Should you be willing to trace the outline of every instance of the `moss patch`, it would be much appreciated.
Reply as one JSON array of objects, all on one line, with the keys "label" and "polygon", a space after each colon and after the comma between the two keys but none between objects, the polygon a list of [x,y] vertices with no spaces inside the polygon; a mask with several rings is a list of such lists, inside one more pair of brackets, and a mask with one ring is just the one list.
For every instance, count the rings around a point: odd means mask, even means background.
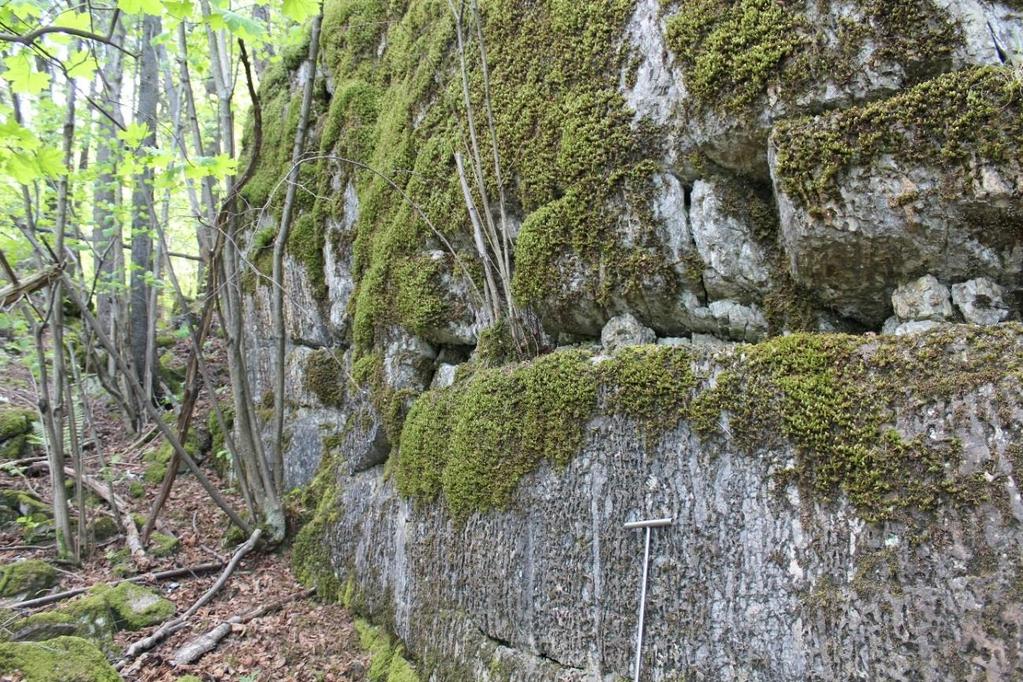
[{"label": "moss patch", "polygon": [[849,499],[865,520],[907,519],[943,504],[977,504],[989,495],[978,473],[963,471],[960,443],[901,437],[893,428],[900,405],[939,404],[984,384],[1023,377],[1023,360],[1018,360],[1021,329],[1017,324],[984,329],[956,328],[919,337],[864,338],[844,335],[799,334],[781,337],[717,357],[714,381],[696,374],[692,350],[657,346],[627,348],[595,366],[582,350],[560,351],[528,363],[493,369],[480,369],[447,388],[428,392],[418,399],[406,420],[395,475],[400,493],[425,502],[442,497],[455,518],[505,505],[521,479],[545,460],[565,465],[582,447],[587,422],[594,413],[622,415],[636,421],[649,440],[685,421],[706,439],[726,430],[730,439],[752,455],[771,448],[794,448],[796,464],[779,475],[819,500]]},{"label": "moss patch", "polygon": [[371,682],[419,682],[419,677],[415,669],[404,657],[403,646],[382,629],[371,625],[364,620],[359,619],[355,623],[361,646],[371,655],[370,667],[367,673],[367,679]]},{"label": "moss patch", "polygon": [[27,559],[0,566],[0,597],[8,597],[31,598],[37,596],[57,584],[57,574],[55,569],[49,564],[43,561],[34,559]]},{"label": "moss patch", "polygon": [[175,553],[180,549],[180,542],[176,537],[162,533],[156,532],[151,534],[151,542],[150,551],[153,556],[157,558],[162,558],[170,556]]},{"label": "moss patch", "polygon": [[947,168],[945,193],[951,196],[963,191],[970,179],[967,169],[977,158],[999,164],[1013,161],[1023,142],[1023,89],[1014,73],[1008,68],[985,67],[946,74],[901,93],[890,99],[816,118],[784,122],[775,128],[776,172],[782,189],[801,204],[813,207],[834,196],[843,173],[852,167],[868,165],[881,153],[909,165]]},{"label": "moss patch", "polygon": [[345,397],[345,389],[348,381],[345,375],[343,356],[341,352],[324,349],[317,349],[308,355],[305,361],[303,379],[305,388],[316,396],[319,401],[326,406],[339,407],[343,405]]},{"label": "moss patch", "polygon": [[564,465],[582,445],[583,429],[597,399],[597,373],[586,352],[566,351],[543,356],[534,362],[511,367],[481,370],[466,383],[426,394],[416,402],[406,420],[396,477],[398,488],[403,494],[429,500],[442,493],[452,513],[460,518],[477,509],[503,506],[523,476],[534,470],[544,459]]},{"label": "moss patch", "polygon": [[64,636],[41,643],[34,642],[0,643],[0,673],[20,673],[27,682],[116,682],[121,680],[120,676],[108,662],[102,651],[84,639]]},{"label": "moss patch", "polygon": [[[901,66],[911,82],[945,67],[961,38],[960,33],[949,17],[930,0],[852,0],[859,17],[847,16],[830,25],[806,15],[804,2],[786,3],[770,0],[687,0],[667,22],[667,41],[682,68],[688,90],[702,106],[737,113],[747,112],[769,92],[785,101],[794,100],[802,93],[829,81],[844,86],[863,71],[860,61],[867,46],[872,47],[866,65],[890,70],[892,63]],[[827,1],[818,4],[818,12],[825,15],[838,3]]]},{"label": "moss patch", "polygon": [[36,415],[34,411],[10,407],[0,408],[0,460],[7,459],[16,459],[26,455],[29,445],[29,437],[32,433]]},{"label": "moss patch", "polygon": [[298,501],[303,510],[304,522],[293,543],[292,564],[295,576],[302,584],[316,588],[316,595],[324,601],[335,602],[340,600],[344,589],[335,572],[326,536],[339,517],[340,496],[338,489],[339,471],[332,455],[328,450],[324,455],[314,480],[302,492]]}]

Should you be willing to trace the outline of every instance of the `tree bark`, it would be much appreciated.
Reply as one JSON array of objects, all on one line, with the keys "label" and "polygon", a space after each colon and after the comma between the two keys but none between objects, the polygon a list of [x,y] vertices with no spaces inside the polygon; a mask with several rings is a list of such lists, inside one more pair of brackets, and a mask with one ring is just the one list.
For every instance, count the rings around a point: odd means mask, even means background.
[{"label": "tree bark", "polygon": [[[147,374],[146,368],[155,368],[155,363],[148,353],[151,346],[149,341],[150,317],[153,313],[149,308],[150,279],[153,268],[153,248],[148,211],[153,202],[153,170],[148,168],[135,177],[132,195],[132,265],[130,281],[130,343],[133,368],[140,383],[145,387],[147,399],[153,392],[155,372]],[[154,41],[160,31],[160,17],[146,14],[142,21],[138,100],[136,122],[147,127],[149,132],[141,144],[148,146],[156,146],[156,127],[159,90],[159,68],[157,51]]]}]

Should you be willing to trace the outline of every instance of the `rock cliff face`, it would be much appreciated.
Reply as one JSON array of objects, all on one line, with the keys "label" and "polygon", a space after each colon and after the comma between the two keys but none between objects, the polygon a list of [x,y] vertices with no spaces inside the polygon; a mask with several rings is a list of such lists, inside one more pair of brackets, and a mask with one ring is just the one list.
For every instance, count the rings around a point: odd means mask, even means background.
[{"label": "rock cliff face", "polygon": [[[1022,676],[1023,565],[1019,396],[1023,251],[1023,4],[966,0],[742,0],[480,1],[489,86],[514,248],[513,299],[538,328],[540,354],[515,353],[501,328],[489,328],[476,293],[481,275],[454,161],[466,131],[453,16],[443,0],[325,0],[310,160],[304,163],[286,262],[288,481],[310,485],[312,516],[296,546],[303,576],[389,627],[404,640],[424,679],[606,680],[629,674],[642,541],[624,522],[656,515],[673,516],[676,524],[655,534],[644,667],[650,679],[1006,679]],[[262,161],[245,197],[261,214],[247,232],[246,335],[256,395],[272,403],[273,343],[266,281],[297,117],[305,47],[291,51],[264,76]],[[483,69],[473,41],[467,63],[472,101],[483,108]]]}]

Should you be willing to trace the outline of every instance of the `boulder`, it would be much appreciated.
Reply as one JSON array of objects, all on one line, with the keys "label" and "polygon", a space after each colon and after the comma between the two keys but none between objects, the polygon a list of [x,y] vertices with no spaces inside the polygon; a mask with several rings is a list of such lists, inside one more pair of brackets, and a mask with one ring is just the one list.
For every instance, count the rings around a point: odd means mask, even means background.
[{"label": "boulder", "polygon": [[744,202],[735,189],[714,181],[698,180],[693,185],[689,217],[692,237],[699,255],[706,266],[702,278],[709,297],[720,299],[748,296],[765,291],[769,282],[769,272],[764,251],[754,239],[753,227],[749,222],[740,219],[738,208],[728,209],[729,202]]},{"label": "boulder", "polygon": [[36,597],[57,584],[58,579],[56,570],[49,564],[43,561],[34,559],[28,559],[6,564],[0,568],[0,597],[11,598],[21,600]]},{"label": "boulder", "polygon": [[843,316],[875,329],[891,314],[890,295],[897,286],[925,274],[953,282],[984,276],[1012,291],[1018,288],[1023,258],[1023,169],[1012,151],[1023,132],[1023,96],[1008,70],[988,68],[946,74],[881,102],[818,117],[779,124],[772,133],[770,161],[781,222],[782,241],[795,282],[813,292],[817,299]]},{"label": "boulder", "polygon": [[30,446],[28,439],[33,430],[33,425],[36,419],[36,415],[34,411],[7,406],[0,407],[0,459],[15,459],[25,456]]},{"label": "boulder", "polygon": [[656,342],[656,335],[653,330],[642,325],[633,315],[626,313],[613,318],[605,325],[601,333],[601,344],[606,351],[611,352],[626,346],[649,344]]},{"label": "boulder", "polygon": [[1008,318],[1010,312],[1004,300],[1005,289],[985,276],[953,285],[951,293],[953,301],[967,322],[983,325],[992,325],[1003,321]]},{"label": "boulder", "polygon": [[101,650],[85,639],[71,636],[63,636],[43,642],[11,642],[0,644],[0,674],[18,674],[23,682],[119,682],[122,678],[110,664]]},{"label": "boulder", "polygon": [[892,295],[892,301],[896,316],[902,320],[927,320],[942,321],[950,319],[953,314],[949,289],[931,275],[927,275],[914,281],[898,287]]}]

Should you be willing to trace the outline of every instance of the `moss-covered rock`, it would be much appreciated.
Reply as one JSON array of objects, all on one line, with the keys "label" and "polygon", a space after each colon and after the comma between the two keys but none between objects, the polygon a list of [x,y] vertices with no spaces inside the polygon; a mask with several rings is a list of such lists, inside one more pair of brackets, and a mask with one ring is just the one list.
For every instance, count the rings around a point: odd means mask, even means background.
[{"label": "moss-covered rock", "polygon": [[123,582],[110,589],[94,588],[96,595],[105,599],[116,616],[118,629],[133,631],[161,623],[175,614],[175,605],[151,589],[127,582]]},{"label": "moss-covered rock", "polygon": [[366,621],[361,619],[356,621],[356,627],[362,648],[370,654],[370,665],[367,675],[368,682],[419,682],[419,677],[415,669],[404,656],[404,649],[400,642],[391,637],[381,628],[373,626]]},{"label": "moss-covered rock", "polygon": [[116,633],[124,630],[133,631],[161,623],[171,617],[175,611],[174,604],[150,589],[128,582],[122,582],[115,586],[99,585],[92,588],[87,593],[52,610],[34,614],[17,622],[12,628],[16,632],[30,634],[34,640],[43,640],[60,635],[71,634],[91,641],[108,653],[115,653],[113,638]]},{"label": "moss-covered rock", "polygon": [[15,459],[25,456],[30,446],[29,441],[29,436],[32,432],[36,416],[35,411],[11,407],[2,407],[0,411],[0,460],[9,459]]},{"label": "moss-covered rock", "polygon": [[90,524],[89,529],[91,535],[94,541],[101,542],[112,537],[116,536],[119,532],[117,525],[113,518],[106,516],[101,516]]},{"label": "moss-covered rock", "polygon": [[0,569],[0,597],[5,597],[22,599],[35,597],[56,585],[58,580],[56,570],[49,564],[41,560],[27,559],[4,565]]},{"label": "moss-covered rock", "polygon": [[63,636],[43,642],[21,642],[0,644],[0,672],[12,674],[19,673],[26,682],[116,682],[122,679],[107,660],[102,651],[86,640],[78,637]]},{"label": "moss-covered rock", "polygon": [[26,518],[36,523],[44,523],[52,517],[52,512],[46,504],[32,494],[20,489],[5,489],[0,491],[0,523],[6,526],[17,522],[19,518]]}]

